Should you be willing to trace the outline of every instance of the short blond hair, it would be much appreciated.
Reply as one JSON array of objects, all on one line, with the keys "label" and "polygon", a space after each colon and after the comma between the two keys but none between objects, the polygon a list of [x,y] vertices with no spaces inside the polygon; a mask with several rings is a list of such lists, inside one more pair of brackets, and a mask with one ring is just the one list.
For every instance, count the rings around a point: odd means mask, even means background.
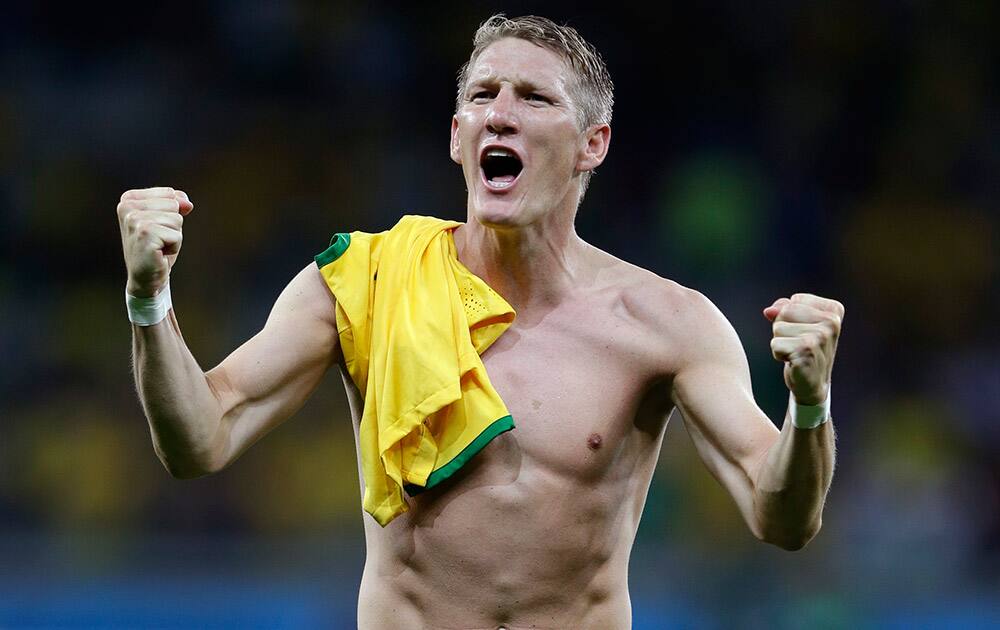
[{"label": "short blond hair", "polygon": [[[567,25],[559,25],[547,18],[536,16],[527,16],[508,18],[503,14],[496,14],[484,21],[476,31],[473,41],[474,47],[469,59],[459,70],[456,103],[456,112],[460,109],[464,100],[471,67],[486,48],[501,39],[510,37],[522,39],[559,54],[574,72],[577,80],[568,88],[577,111],[578,124],[582,130],[596,124],[611,124],[614,86],[604,60],[594,46],[588,42],[573,28]],[[592,173],[588,172],[583,175],[582,191],[585,191]]]}]

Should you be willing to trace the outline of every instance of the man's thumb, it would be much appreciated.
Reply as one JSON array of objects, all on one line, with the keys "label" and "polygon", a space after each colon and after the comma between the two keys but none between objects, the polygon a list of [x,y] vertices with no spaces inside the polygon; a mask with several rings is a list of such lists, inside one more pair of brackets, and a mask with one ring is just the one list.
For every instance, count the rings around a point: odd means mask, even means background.
[{"label": "man's thumb", "polygon": [[182,216],[185,216],[193,211],[194,207],[193,202],[191,202],[187,194],[184,191],[178,190],[175,193],[175,197],[179,203],[179,211]]},{"label": "man's thumb", "polygon": [[770,306],[763,309],[763,314],[769,321],[773,322],[787,302],[791,301],[786,298],[779,298]]}]

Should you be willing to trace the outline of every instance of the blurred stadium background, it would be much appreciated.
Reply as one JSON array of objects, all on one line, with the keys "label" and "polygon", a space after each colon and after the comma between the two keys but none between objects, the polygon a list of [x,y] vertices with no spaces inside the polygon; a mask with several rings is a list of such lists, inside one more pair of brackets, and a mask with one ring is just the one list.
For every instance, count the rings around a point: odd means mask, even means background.
[{"label": "blurred stadium background", "polygon": [[196,204],[173,280],[174,300],[187,341],[206,370],[260,328],[279,289],[338,231],[387,229],[405,212],[465,220],[463,180],[446,153],[456,71],[469,55],[474,27],[493,12],[539,13],[576,27],[604,54],[617,87],[612,148],[578,215],[578,231],[588,242],[707,294],[733,322],[749,354],[758,403],[779,423],[787,398],[761,309],[777,297],[805,290],[840,299],[849,307],[835,371],[839,463],[820,535],[801,552],[787,553],[754,541],[732,502],[699,461],[677,415],[671,421],[633,554],[630,583],[636,628],[994,627],[1000,624],[1000,308],[996,246],[1000,199],[1000,5],[994,2],[689,2],[649,9],[572,3],[422,2],[419,9],[360,2],[184,2],[5,6],[0,23],[0,455],[0,628],[350,628],[365,554],[353,438],[339,376],[332,372],[308,406],[219,475],[192,481],[172,480],[155,457],[131,380],[129,327],[121,297],[125,277],[114,207],[125,189],[167,184],[186,190]]}]

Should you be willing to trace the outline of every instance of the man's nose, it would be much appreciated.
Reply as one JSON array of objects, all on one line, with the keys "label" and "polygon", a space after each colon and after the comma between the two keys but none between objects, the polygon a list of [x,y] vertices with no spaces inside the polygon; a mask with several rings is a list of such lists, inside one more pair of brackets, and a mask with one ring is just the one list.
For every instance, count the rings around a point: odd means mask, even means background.
[{"label": "man's nose", "polygon": [[508,135],[517,133],[519,127],[515,110],[516,103],[514,99],[514,95],[508,90],[501,90],[497,95],[491,105],[485,121],[487,129],[492,133],[498,135]]}]

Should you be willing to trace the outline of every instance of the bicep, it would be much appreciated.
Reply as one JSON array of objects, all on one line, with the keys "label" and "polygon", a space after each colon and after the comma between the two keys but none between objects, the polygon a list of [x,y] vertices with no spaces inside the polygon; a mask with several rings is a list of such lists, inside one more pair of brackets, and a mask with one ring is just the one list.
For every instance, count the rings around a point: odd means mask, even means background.
[{"label": "bicep", "polygon": [[220,467],[227,465],[261,437],[295,413],[313,392],[330,366],[336,361],[340,350],[335,318],[335,302],[316,265],[310,264],[298,273],[279,295],[262,330],[242,345],[205,375],[223,410],[220,452]]},{"label": "bicep", "polygon": [[739,339],[730,322],[704,297],[697,308],[700,312],[691,334],[687,336],[686,358],[673,379],[672,399],[682,414],[687,430],[701,458],[711,472],[733,497],[749,526],[753,528],[753,492],[757,469],[770,446],[778,439],[780,432],[756,404],[753,396],[748,361]]}]

